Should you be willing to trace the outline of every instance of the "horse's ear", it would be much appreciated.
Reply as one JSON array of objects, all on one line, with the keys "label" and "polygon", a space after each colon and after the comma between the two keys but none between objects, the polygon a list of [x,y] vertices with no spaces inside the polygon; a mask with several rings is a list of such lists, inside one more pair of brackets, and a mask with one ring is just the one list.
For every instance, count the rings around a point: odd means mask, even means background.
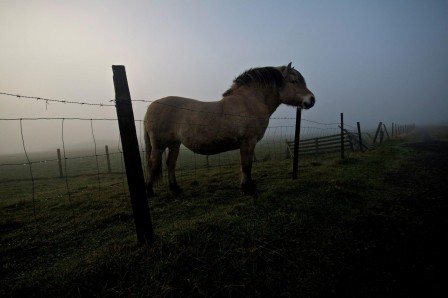
[{"label": "horse's ear", "polygon": [[291,71],[291,66],[292,62],[290,62],[287,67],[286,75],[287,73],[288,75]]}]

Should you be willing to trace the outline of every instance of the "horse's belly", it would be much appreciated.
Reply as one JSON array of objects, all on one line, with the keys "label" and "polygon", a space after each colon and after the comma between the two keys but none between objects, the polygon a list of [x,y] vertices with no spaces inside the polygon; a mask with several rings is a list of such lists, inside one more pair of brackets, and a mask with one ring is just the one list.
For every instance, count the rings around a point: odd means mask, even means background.
[{"label": "horse's belly", "polygon": [[192,151],[198,154],[207,155],[219,154],[220,153],[232,150],[239,149],[240,145],[238,141],[234,139],[227,139],[227,140],[199,141],[198,140],[194,141],[186,141],[181,143],[185,146]]}]

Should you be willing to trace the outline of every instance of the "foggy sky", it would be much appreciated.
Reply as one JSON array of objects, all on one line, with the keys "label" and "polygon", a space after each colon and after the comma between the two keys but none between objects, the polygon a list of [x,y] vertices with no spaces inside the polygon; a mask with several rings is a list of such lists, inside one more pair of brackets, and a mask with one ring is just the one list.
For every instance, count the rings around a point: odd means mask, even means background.
[{"label": "foggy sky", "polygon": [[[237,75],[251,67],[285,65],[290,62],[301,72],[318,101],[314,108],[302,114],[305,119],[326,123],[338,122],[341,111],[350,125],[360,121],[363,126],[375,126],[379,121],[418,124],[447,123],[448,100],[448,1],[438,1],[204,1],[14,1],[0,1],[0,92],[93,103],[107,103],[114,98],[111,65],[125,65],[132,99],[154,100],[169,95],[177,95],[207,101],[218,100]],[[53,117],[116,118],[115,107],[90,107],[41,102],[0,95],[0,118]],[[60,143],[61,121],[24,122],[26,141],[39,149],[45,143]],[[0,152],[12,152],[21,148],[20,123],[0,120]],[[73,126],[67,139],[90,138],[90,123],[74,124],[65,123]],[[98,137],[116,133],[116,123],[95,123]],[[294,108],[281,106],[273,117],[294,117]],[[143,119],[147,104],[134,103],[135,119]]]}]

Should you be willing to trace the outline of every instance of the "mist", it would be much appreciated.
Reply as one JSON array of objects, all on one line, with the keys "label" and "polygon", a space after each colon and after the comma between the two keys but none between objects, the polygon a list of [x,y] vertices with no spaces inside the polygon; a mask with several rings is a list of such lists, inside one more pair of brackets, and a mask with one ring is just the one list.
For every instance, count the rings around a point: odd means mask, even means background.
[{"label": "mist", "polygon": [[[115,110],[111,65],[125,65],[132,99],[150,101],[166,96],[175,95],[207,101],[219,100],[234,78],[245,70],[253,67],[286,65],[290,62],[301,72],[317,101],[313,108],[301,114],[307,125],[337,123],[342,112],[347,124],[355,126],[358,120],[365,129],[375,128],[378,122],[421,125],[448,124],[447,80],[448,76],[448,3],[444,1],[380,1],[370,2],[348,1],[116,1],[78,1],[74,2],[44,1],[24,3],[17,1],[1,1],[0,6],[0,33],[2,40],[0,51],[0,93],[4,93],[58,100],[47,101],[0,94],[0,154],[21,153],[24,146],[31,152],[55,149],[65,145],[69,148],[88,143],[118,142],[119,136]],[[282,106],[273,114],[270,126],[294,126],[295,108]],[[149,102],[133,102],[135,119],[143,120]],[[72,101],[94,104],[99,106],[62,103]]]}]

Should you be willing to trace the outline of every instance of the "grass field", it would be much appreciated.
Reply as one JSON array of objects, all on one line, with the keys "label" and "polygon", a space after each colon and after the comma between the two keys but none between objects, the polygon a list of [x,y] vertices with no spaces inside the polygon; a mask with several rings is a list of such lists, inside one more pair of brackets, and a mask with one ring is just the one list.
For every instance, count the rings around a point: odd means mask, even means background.
[{"label": "grass field", "polygon": [[[34,194],[31,180],[18,177],[0,180],[1,283],[0,297],[46,296],[83,297],[101,296],[174,297],[203,296],[227,297],[391,297],[432,296],[443,289],[442,270],[447,247],[442,242],[442,233],[447,227],[447,205],[443,198],[446,188],[440,177],[446,177],[446,160],[440,161],[441,154],[406,145],[407,139],[391,142],[366,153],[351,153],[342,161],[335,155],[314,156],[300,159],[299,180],[291,181],[291,161],[264,154],[255,165],[253,175],[258,185],[259,198],[242,195],[238,187],[238,164],[221,160],[219,167],[199,168],[197,157],[188,158],[194,166],[186,167],[179,178],[183,193],[177,197],[167,191],[164,182],[156,187],[157,196],[149,201],[157,241],[151,247],[138,246],[125,178],[120,171],[105,175],[103,163],[99,175],[96,170],[73,172],[68,179],[58,177],[57,164],[54,175],[40,174],[35,169]],[[446,151],[446,130],[436,130],[432,136],[440,140],[438,144]],[[82,161],[85,168],[97,163],[94,159]],[[423,140],[417,139],[414,144],[426,144]],[[118,169],[122,161],[118,159],[114,163]]]}]

